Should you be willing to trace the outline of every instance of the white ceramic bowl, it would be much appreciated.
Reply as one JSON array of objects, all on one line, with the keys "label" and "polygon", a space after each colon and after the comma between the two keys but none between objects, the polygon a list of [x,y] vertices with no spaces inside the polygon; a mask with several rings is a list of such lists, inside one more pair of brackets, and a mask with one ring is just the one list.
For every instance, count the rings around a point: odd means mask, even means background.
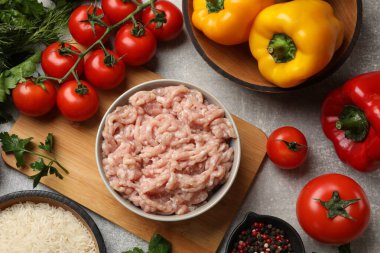
[{"label": "white ceramic bowl", "polygon": [[[164,79],[155,80],[146,82],[134,87],[127,91],[115,100],[104,115],[99,127],[96,138],[96,148],[95,152],[98,169],[104,183],[113,196],[124,206],[131,211],[143,217],[159,221],[177,221],[189,219],[197,216],[207,211],[217,204],[224,196],[228,192],[236,177],[239,167],[241,155],[241,151],[240,140],[237,128],[230,114],[219,100],[217,100],[214,96],[197,86],[176,80]],[[183,85],[189,88],[199,90],[204,96],[209,103],[215,104],[224,109],[226,118],[229,119],[237,136],[236,139],[231,140],[230,144],[234,149],[234,159],[229,178],[220,188],[209,197],[206,203],[198,207],[194,210],[188,213],[181,215],[166,215],[147,213],[140,208],[136,206],[128,200],[123,198],[111,187],[102,167],[102,152],[101,148],[103,140],[102,133],[107,115],[115,110],[117,106],[122,106],[128,104],[128,99],[137,92],[146,90],[150,90],[162,87],[172,86],[175,85]]]}]

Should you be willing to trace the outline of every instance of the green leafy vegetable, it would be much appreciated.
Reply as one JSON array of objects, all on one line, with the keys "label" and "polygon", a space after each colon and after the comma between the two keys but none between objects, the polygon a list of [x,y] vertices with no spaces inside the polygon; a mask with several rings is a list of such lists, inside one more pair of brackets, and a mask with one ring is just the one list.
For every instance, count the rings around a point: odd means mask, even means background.
[{"label": "green leafy vegetable", "polygon": [[171,245],[169,241],[168,241],[160,235],[158,234],[154,234],[150,241],[149,246],[148,253],[170,253],[171,251]]},{"label": "green leafy vegetable", "polygon": [[53,162],[51,160],[47,166],[42,158],[39,158],[38,160],[30,164],[30,165],[33,170],[34,171],[38,171],[38,173],[32,176],[29,177],[32,179],[33,179],[33,188],[35,188],[39,183],[42,177],[43,177],[53,174],[60,179],[63,179],[63,177],[56,168],[52,166]]},{"label": "green leafy vegetable", "polygon": [[129,250],[127,251],[122,253],[146,253],[141,249],[136,247],[131,250]]},{"label": "green leafy vegetable", "polygon": [[[39,183],[42,177],[54,174],[57,178],[63,179],[63,177],[56,167],[52,166],[55,164],[67,174],[69,173],[56,159],[45,155],[34,152],[31,148],[29,148],[32,138],[22,139],[14,134],[11,135],[7,132],[0,132],[0,140],[2,144],[2,148],[4,152],[8,153],[12,153],[15,155],[17,167],[21,167],[25,165],[25,158],[24,160],[25,152],[39,157],[40,158],[30,164],[30,166],[33,170],[38,172],[38,173],[30,177],[33,181],[33,187],[35,188]],[[45,150],[53,150],[53,136],[50,132],[45,140],[45,144],[41,144],[38,148]],[[43,158],[49,160],[49,163],[46,165]]]},{"label": "green leafy vegetable", "polygon": [[40,142],[40,145],[37,147],[43,150],[48,151],[50,153],[52,153],[53,145],[53,135],[52,133],[48,133],[47,137],[46,138],[45,143]]},{"label": "green leafy vegetable", "polygon": [[25,80],[25,78],[30,77],[36,70],[36,69],[41,57],[41,51],[39,51],[25,61],[9,70],[7,70],[0,74],[0,102],[4,102],[7,94],[8,95],[9,95],[11,89],[15,88],[17,83]]},{"label": "green leafy vegetable", "polygon": [[25,165],[24,154],[26,151],[27,153],[27,147],[29,143],[30,145],[32,138],[22,139],[18,137],[18,136],[14,134],[10,135],[9,134],[8,132],[1,132],[0,135],[0,140],[2,143],[2,148],[4,152],[8,153],[12,153],[15,155],[16,161],[16,165],[17,167],[21,167]]},{"label": "green leafy vegetable", "polygon": [[27,17],[18,11],[16,10],[0,10],[0,20],[2,23],[6,23],[10,25],[22,27],[29,27],[31,26],[31,22],[27,19]]},{"label": "green leafy vegetable", "polygon": [[52,9],[45,8],[36,0],[10,0],[6,1],[2,0],[0,3],[0,48],[2,49],[0,53],[0,73],[10,68],[19,64],[34,53],[36,46],[42,44],[49,44],[58,40],[65,32],[67,25],[68,18],[74,5],[63,1],[58,1],[59,7]]},{"label": "green leafy vegetable", "polygon": [[28,18],[32,19],[33,18],[38,18],[44,15],[45,11],[45,9],[42,4],[36,0],[12,0],[4,1],[4,0],[0,2],[1,8],[1,9],[5,10],[10,9],[17,10],[23,14]]},{"label": "green leafy vegetable", "polygon": [[[172,251],[170,242],[168,241],[160,235],[158,234],[154,234],[151,239],[149,243],[148,252],[146,253],[171,253]],[[143,253],[145,252],[141,249],[136,247],[131,250],[129,250],[122,253]]]}]

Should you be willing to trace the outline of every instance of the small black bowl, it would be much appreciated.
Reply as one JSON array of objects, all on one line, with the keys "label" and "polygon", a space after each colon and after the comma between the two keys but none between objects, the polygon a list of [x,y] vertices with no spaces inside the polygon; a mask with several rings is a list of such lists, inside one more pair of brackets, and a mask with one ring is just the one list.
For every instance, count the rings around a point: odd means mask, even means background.
[{"label": "small black bowl", "polygon": [[255,222],[261,222],[265,224],[271,224],[275,227],[279,228],[285,232],[285,237],[289,239],[289,240],[292,245],[292,247],[296,253],[304,253],[306,252],[301,238],[297,231],[289,224],[283,220],[279,218],[272,216],[264,215],[260,215],[253,212],[249,212],[245,217],[241,223],[233,230],[230,236],[227,241],[225,253],[229,253],[232,251],[234,243],[238,240],[238,237],[241,232],[251,226]]}]

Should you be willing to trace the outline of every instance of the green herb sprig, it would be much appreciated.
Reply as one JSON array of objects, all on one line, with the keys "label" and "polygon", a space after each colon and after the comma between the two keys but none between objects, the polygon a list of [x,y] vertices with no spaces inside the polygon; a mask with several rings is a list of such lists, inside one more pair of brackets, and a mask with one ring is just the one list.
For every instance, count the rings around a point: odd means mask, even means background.
[{"label": "green herb sprig", "polygon": [[[10,154],[14,154],[16,161],[16,166],[20,168],[25,167],[25,156],[27,153],[33,155],[40,157],[35,161],[29,164],[33,171],[37,171],[38,173],[29,177],[33,180],[33,188],[35,188],[39,183],[42,177],[50,175],[54,175],[60,179],[64,179],[62,175],[54,165],[58,166],[61,170],[67,174],[69,174],[68,170],[63,167],[55,158],[44,155],[33,151],[30,147],[32,143],[32,137],[24,139],[19,138],[17,135],[13,134],[11,135],[7,132],[0,132],[0,140],[2,144],[2,148],[5,153]],[[38,146],[39,149],[52,153],[54,141],[54,137],[52,133],[49,133],[46,138],[44,143],[40,143]],[[44,159],[46,159],[50,162],[46,165]]]},{"label": "green herb sprig", "polygon": [[[165,238],[158,234],[154,234],[151,239],[149,243],[148,251],[147,253],[170,253],[172,252],[172,248],[170,242],[165,239]],[[145,253],[142,249],[136,247],[131,250],[129,250],[122,253]]]},{"label": "green herb sprig", "polygon": [[[0,0],[0,96],[0,102],[4,102],[9,94],[9,91],[15,87],[17,83],[30,76],[34,73],[40,60],[40,56],[35,56],[41,53],[36,50],[43,44],[47,45],[59,40],[66,33],[68,19],[71,12],[75,6],[79,5],[80,1],[73,2],[62,0],[52,0],[55,4],[56,8],[46,8],[37,0]],[[29,71],[22,71],[27,64]],[[13,74],[17,71],[16,75]]]}]

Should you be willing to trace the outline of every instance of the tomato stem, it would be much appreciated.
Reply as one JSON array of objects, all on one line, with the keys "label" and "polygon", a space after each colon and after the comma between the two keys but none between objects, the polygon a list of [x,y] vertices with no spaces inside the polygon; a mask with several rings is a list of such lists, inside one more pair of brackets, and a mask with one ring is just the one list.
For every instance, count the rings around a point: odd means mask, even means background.
[{"label": "tomato stem", "polygon": [[137,6],[140,6],[142,4],[138,2],[139,1],[133,0],[129,0]]},{"label": "tomato stem", "polygon": [[141,4],[136,1],[131,0],[137,5],[137,6],[136,10],[135,10],[122,20],[113,25],[109,26],[107,24],[106,29],[106,30],[102,36],[85,50],[81,53],[77,53],[78,57],[78,58],[74,64],[68,72],[60,79],[52,79],[51,77],[43,76],[39,77],[41,81],[42,80],[49,79],[57,81],[61,84],[62,83],[71,75],[69,74],[73,74],[79,85],[80,81],[78,76],[76,72],[75,71],[76,68],[84,57],[98,45],[101,45],[102,41],[115,29],[122,25],[128,21],[132,20],[136,14],[137,14],[150,5],[150,6],[154,6],[154,3],[158,0],[150,0],[147,2],[141,3]]},{"label": "tomato stem", "polygon": [[349,200],[342,200],[338,191],[334,191],[330,200],[326,201],[322,201],[321,199],[315,199],[315,201],[318,201],[322,206],[326,208],[327,212],[327,216],[329,219],[333,219],[338,216],[340,216],[351,220],[355,219],[347,212],[346,208],[351,205],[356,203],[362,199],[357,198]]},{"label": "tomato stem", "polygon": [[285,143],[289,150],[296,152],[303,151],[307,149],[309,148],[307,147],[309,146],[305,145],[295,142],[290,142],[282,139],[278,139],[275,141],[280,141],[284,143]]},{"label": "tomato stem", "polygon": [[61,79],[48,76],[40,76],[36,78],[35,77],[35,82],[37,83],[42,82],[46,80],[51,80],[55,81],[60,82]]}]

